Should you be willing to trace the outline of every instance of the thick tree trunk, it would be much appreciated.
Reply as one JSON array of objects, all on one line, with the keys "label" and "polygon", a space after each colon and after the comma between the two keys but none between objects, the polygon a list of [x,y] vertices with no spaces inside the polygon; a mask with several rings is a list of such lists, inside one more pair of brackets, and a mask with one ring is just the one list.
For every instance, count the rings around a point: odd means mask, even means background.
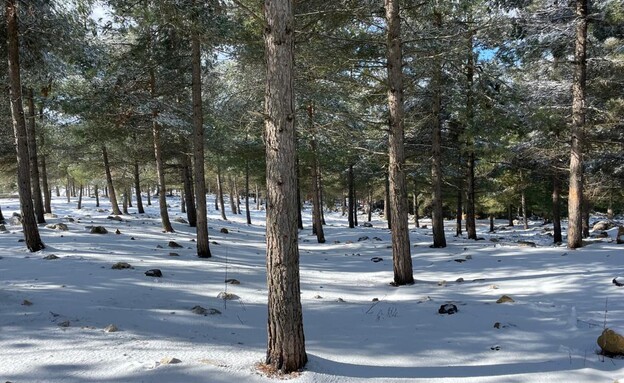
[{"label": "thick tree trunk", "polygon": [[5,224],[6,222],[1,209],[0,207],[0,224]]},{"label": "thick tree trunk", "polygon": [[160,213],[162,224],[163,232],[175,232],[171,224],[167,208],[165,178],[164,161],[162,157],[161,128],[157,120],[159,114],[159,110],[156,101],[156,82],[153,68],[150,68],[149,72],[150,78],[150,92],[154,105],[152,108],[152,126],[154,153],[155,153],[156,169],[158,181],[158,192]]},{"label": "thick tree trunk", "polygon": [[109,194],[109,198],[111,205],[112,213],[115,215],[120,215],[122,214],[119,208],[113,183],[108,156],[107,150],[105,145],[101,146],[102,153],[105,170],[106,179],[108,187],[107,188]]},{"label": "thick tree trunk", "polygon": [[572,109],[570,172],[568,206],[568,217],[567,244],[569,248],[574,249],[582,246],[582,215],[583,193],[583,155],[584,133],[586,110],[586,58],[587,36],[587,0],[576,0],[576,31],[575,44],[574,75],[572,87],[572,94],[573,98]]},{"label": "thick tree trunk", "polygon": [[414,209],[414,220],[415,226],[416,228],[420,228],[419,219],[419,206],[418,195],[419,197],[418,185],[416,179],[414,179],[414,195],[413,199]]},{"label": "thick tree trunk", "polygon": [[268,305],[268,342],[266,363],[276,370],[287,373],[299,370],[304,367],[307,361],[303,328],[303,320],[300,296],[298,238],[296,210],[296,181],[295,158],[296,154],[294,93],[293,91],[294,17],[292,0],[265,1],[264,11],[267,23],[264,36],[265,41],[267,70],[265,100],[266,169],[267,179],[267,207],[266,222]]},{"label": "thick tree trunk", "polygon": [[125,191],[128,197],[128,207],[131,208],[133,207],[132,200],[132,188],[128,186],[126,186]]},{"label": "thick tree trunk", "polygon": [[197,214],[195,202],[192,171],[191,168],[191,162],[188,155],[184,153],[181,154],[182,169],[182,173],[184,189],[184,196],[185,194],[184,203],[185,201],[187,219],[190,227],[196,227],[197,223]]},{"label": "thick tree trunk", "polygon": [[134,185],[135,189],[137,210],[139,214],[143,214],[145,213],[142,201],[140,182],[140,176],[138,159],[135,159],[134,164]]},{"label": "thick tree trunk", "polygon": [[468,37],[467,41],[466,84],[466,129],[467,133],[466,144],[466,205],[466,230],[468,239],[477,240],[476,228],[475,197],[476,199],[475,188],[475,162],[474,141],[473,137],[474,133],[474,102],[473,87],[474,77],[475,55],[473,39],[474,32],[470,31]]},{"label": "thick tree trunk", "polygon": [[319,165],[317,155],[316,130],[314,124],[314,111],[313,106],[311,103],[308,107],[308,121],[311,134],[310,144],[311,150],[311,180],[312,202],[312,228],[313,234],[316,235],[318,243],[325,243],[324,231],[321,216],[321,212],[322,208],[321,203],[319,187]]},{"label": "thick tree trunk", "polygon": [[554,229],[553,237],[553,241],[557,244],[562,242],[561,218],[560,205],[560,196],[561,190],[560,181],[556,173],[553,176],[552,207],[553,223],[553,231]]},{"label": "thick tree trunk", "polygon": [[44,210],[44,206],[41,188],[38,162],[36,136],[36,112],[34,102],[34,93],[32,88],[28,88],[27,93],[28,112],[27,137],[27,141],[29,157],[31,184],[35,215],[38,223],[45,223]]},{"label": "thick tree trunk", "polygon": [[206,190],[204,162],[205,157],[204,150],[204,136],[201,83],[201,49],[199,32],[194,31],[192,37],[191,46],[192,44],[192,91],[193,113],[193,138],[194,146],[193,150],[194,164],[194,170],[196,217],[197,252],[197,256],[201,258],[206,258],[211,257],[211,252],[209,248],[209,240],[207,218]]},{"label": "thick tree trunk", "polygon": [[404,129],[402,53],[399,8],[399,0],[385,0],[385,8],[387,27],[387,65],[388,81],[389,129],[389,167],[388,172],[390,212],[393,257],[394,285],[414,284],[408,225],[408,209],[406,185],[406,180],[404,170],[405,163],[404,140]]},{"label": "thick tree trunk", "polygon": [[[441,109],[442,105],[441,101],[442,83],[442,63],[438,58],[432,82],[433,100],[433,111],[432,116],[433,120],[432,135],[432,216],[433,248],[441,248],[446,247],[446,242],[444,230],[444,222],[442,196],[441,135]],[[442,13],[436,12],[434,16],[434,26],[439,29],[442,27]]]},{"label": "thick tree trunk", "polygon": [[246,221],[248,225],[252,225],[250,210],[250,203],[249,196],[250,192],[249,188],[250,170],[249,162],[250,161],[246,160],[245,165],[245,201],[246,217]]},{"label": "thick tree trunk", "polygon": [[353,206],[354,202],[354,188],[353,183],[354,185],[353,165],[349,165],[347,180],[348,186],[348,224],[349,228],[355,228],[354,214],[354,210]]}]

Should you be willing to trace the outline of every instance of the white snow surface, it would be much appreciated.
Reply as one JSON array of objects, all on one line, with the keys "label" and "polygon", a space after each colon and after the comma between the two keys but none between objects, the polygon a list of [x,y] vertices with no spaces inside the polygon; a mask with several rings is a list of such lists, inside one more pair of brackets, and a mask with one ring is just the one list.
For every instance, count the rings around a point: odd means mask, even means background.
[{"label": "white snow surface", "polygon": [[[615,286],[611,279],[624,274],[624,245],[617,245],[612,238],[594,238],[578,251],[552,244],[547,225],[533,221],[527,231],[518,226],[488,234],[488,222],[478,221],[479,242],[454,237],[454,222],[447,221],[447,248],[431,249],[431,229],[410,227],[415,285],[392,287],[391,235],[384,221],[375,215],[372,228],[349,229],[341,213],[326,213],[326,244],[317,244],[310,230],[310,206],[304,210],[304,230],[300,232],[301,295],[308,362],[303,373],[288,378],[294,382],[407,382],[462,383],[613,382],[624,377],[624,359],[603,358],[595,341],[605,326],[624,333],[624,287]],[[173,221],[175,233],[162,233],[157,205],[146,207],[147,213],[124,215],[121,222],[109,220],[108,201],[102,198],[103,212],[98,212],[94,199],[87,198],[81,211],[59,197],[52,202],[56,218],[47,218],[47,223],[67,223],[68,232],[39,227],[46,249],[32,254],[25,248],[21,226],[6,224],[8,232],[0,233],[0,381],[16,383],[51,382],[77,383],[140,382],[166,383],[265,382],[276,380],[259,374],[255,364],[262,362],[266,352],[267,299],[263,211],[252,211],[253,225],[246,225],[244,215],[228,215],[228,221],[222,221],[209,197],[209,228],[212,258],[202,260],[195,255],[194,228]],[[0,205],[6,219],[19,210],[18,199],[0,199]],[[196,305],[220,310],[222,314],[202,316],[190,311]],[[171,220],[182,216],[179,199],[169,198]],[[439,306],[446,303],[454,303],[460,311],[453,315],[438,315]],[[110,231],[106,235],[89,234],[88,226],[103,225]],[[144,271],[155,268],[162,270],[163,278],[146,277]],[[225,301],[216,297],[224,291],[238,295],[239,299]],[[112,270],[115,262],[129,262],[133,269]],[[515,299],[513,303],[495,303],[503,293]],[[177,358],[182,362],[175,364],[160,363],[164,358]],[[518,240],[533,241],[537,247],[519,246]],[[168,241],[177,241],[183,248],[169,249]],[[118,332],[103,331],[110,323],[118,327]],[[223,284],[229,277],[240,281],[239,285]],[[51,254],[60,257],[54,261],[42,258]],[[372,257],[381,257],[384,261],[372,262]]]}]

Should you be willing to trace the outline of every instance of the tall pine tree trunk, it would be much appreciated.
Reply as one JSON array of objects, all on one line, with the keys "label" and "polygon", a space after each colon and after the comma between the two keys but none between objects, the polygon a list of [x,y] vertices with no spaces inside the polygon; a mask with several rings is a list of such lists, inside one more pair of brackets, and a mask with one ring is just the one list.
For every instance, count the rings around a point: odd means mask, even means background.
[{"label": "tall pine tree trunk", "polygon": [[266,363],[276,370],[286,373],[297,371],[304,367],[307,361],[303,328],[303,320],[300,296],[298,239],[296,208],[296,171],[295,167],[296,147],[294,116],[295,116],[293,83],[294,39],[295,27],[294,25],[293,0],[276,0],[265,2],[264,10],[266,25],[264,34],[267,68],[265,102],[266,169],[267,179],[267,199],[266,222],[268,303],[268,342]]},{"label": "tall pine tree trunk", "polygon": [[32,195],[34,203],[34,209],[36,218],[38,223],[45,223],[44,210],[44,206],[41,188],[38,162],[36,136],[36,112],[34,102],[34,93],[32,88],[28,88],[27,93],[28,112],[27,137],[31,181]]},{"label": "tall pine tree trunk", "polygon": [[250,203],[249,196],[250,192],[249,188],[250,170],[249,162],[247,159],[245,162],[245,201],[246,217],[246,221],[248,225],[252,225],[250,210]]},{"label": "tall pine tree trunk", "polygon": [[[43,126],[44,128],[44,103],[42,100],[39,110],[40,129],[39,133],[40,145],[43,150],[40,156],[41,176],[41,186],[43,190],[44,204],[44,213],[52,213],[51,204],[51,190],[50,186],[48,182],[47,171],[47,162],[45,146],[45,136]],[[48,88],[46,87],[43,91],[44,100],[47,96]]]},{"label": "tall pine tree trunk", "polygon": [[475,192],[475,154],[473,150],[470,150],[468,154],[467,174],[466,178],[467,182],[466,189],[467,194],[466,203],[466,228],[468,239],[477,240],[476,225],[475,200],[476,197]]},{"label": "tall pine tree trunk", "polygon": [[462,227],[463,205],[463,190],[462,185],[461,178],[459,178],[457,187],[458,187],[457,193],[456,208],[456,236],[458,237],[462,235]]},{"label": "tall pine tree trunk", "polygon": [[527,210],[528,210],[526,198],[526,193],[524,185],[522,186],[521,195],[521,207],[523,219],[523,227],[526,231],[529,227],[528,222]]},{"label": "tall pine tree trunk", "polygon": [[197,224],[196,228],[197,240],[197,256],[201,258],[207,258],[212,256],[209,247],[209,241],[207,219],[206,188],[205,181],[204,158],[204,137],[201,84],[201,49],[199,37],[199,32],[194,31],[192,37],[192,92],[193,112],[194,172],[194,176],[196,199],[195,203],[196,207]]},{"label": "tall pine tree trunk", "polygon": [[160,215],[161,217],[163,232],[175,232],[170,221],[167,207],[166,196],[164,161],[162,157],[161,128],[159,123],[157,120],[159,113],[156,97],[156,83],[154,69],[150,68],[149,72],[150,78],[150,91],[152,100],[154,104],[152,108],[152,121],[153,144],[155,156],[157,177],[158,179],[158,191]]},{"label": "tall pine tree trunk", "polygon": [[6,22],[8,67],[9,95],[15,142],[18,175],[17,179],[23,230],[27,248],[32,252],[39,251],[45,247],[40,237],[33,206],[30,179],[31,175],[29,159],[26,125],[22,103],[19,50],[19,33],[16,0],[5,0],[6,7],[5,12]]},{"label": "tall pine tree trunk", "polygon": [[354,210],[353,206],[354,202],[354,185],[353,187],[354,180],[353,169],[353,165],[350,164],[348,170],[348,175],[347,179],[348,185],[348,224],[349,228],[355,228],[354,214]]},{"label": "tall pine tree trunk", "polygon": [[82,205],[83,191],[84,188],[82,184],[80,184],[79,193],[78,201],[77,205],[77,209],[82,209]]},{"label": "tall pine tree trunk", "polygon": [[569,193],[568,202],[568,217],[567,244],[569,248],[574,249],[582,246],[582,223],[583,189],[583,155],[584,131],[586,112],[586,58],[587,36],[587,0],[576,0],[576,31],[575,42],[574,75],[572,87],[572,118]]},{"label": "tall pine tree trunk", "polygon": [[553,239],[554,243],[561,243],[562,241],[561,219],[560,204],[560,198],[561,188],[560,181],[555,171],[552,178],[553,182],[552,201],[553,228],[554,232],[553,235]]},{"label": "tall pine tree trunk", "polygon": [[385,10],[387,26],[387,46],[388,102],[390,115],[389,120],[389,166],[388,173],[390,213],[393,259],[394,285],[414,284],[408,225],[408,210],[405,173],[404,168],[405,164],[404,141],[404,123],[402,55],[399,9],[399,0],[385,0]]},{"label": "tall pine tree trunk", "polygon": [[135,158],[134,163],[134,182],[136,198],[137,210],[139,214],[143,214],[145,213],[142,201],[140,182],[140,176],[138,159]]},{"label": "tall pine tree trunk", "polygon": [[108,153],[105,145],[101,146],[102,153],[105,170],[106,179],[108,187],[107,188],[109,194],[109,198],[111,205],[112,213],[115,215],[120,215],[122,214],[119,208],[118,204],[115,190],[110,169],[110,165],[108,157]]},{"label": "tall pine tree trunk", "polygon": [[217,179],[218,193],[218,197],[220,209],[221,216],[223,220],[227,220],[225,212],[224,201],[223,188],[223,184],[222,180],[220,163],[221,162],[217,161]]},{"label": "tall pine tree trunk", "polygon": [[182,168],[182,172],[184,191],[185,196],[184,201],[186,205],[186,213],[188,222],[190,227],[196,227],[197,223],[197,214],[195,202],[191,162],[188,155],[186,153],[182,153],[181,156]]},{"label": "tall pine tree trunk", "polygon": [[297,223],[299,231],[304,229],[303,224],[302,211],[303,209],[301,195],[301,180],[300,173],[299,158],[297,155],[296,163],[297,185]]},{"label": "tall pine tree trunk", "polygon": [[474,51],[473,36],[474,32],[471,31],[468,36],[468,42],[466,72],[466,129],[467,133],[466,146],[466,158],[467,162],[466,171],[466,230],[468,239],[477,240],[476,228],[475,197],[476,199],[475,188],[475,162],[474,141],[473,137],[474,133],[474,97],[473,93],[474,71],[474,59],[475,55]]},{"label": "tall pine tree trunk", "polygon": [[316,235],[318,243],[325,243],[324,231],[321,218],[321,212],[322,208],[321,203],[319,185],[319,166],[317,154],[316,133],[313,116],[314,116],[313,104],[309,104],[308,107],[308,117],[309,127],[311,131],[310,145],[311,153],[311,178],[312,204],[313,234]]},{"label": "tall pine tree trunk", "polygon": [[100,207],[99,196],[98,184],[95,184],[94,187],[94,194],[96,201],[96,207]]},{"label": "tall pine tree trunk", "polygon": [[[441,112],[442,72],[442,64],[439,58],[436,60],[432,84],[433,100],[432,155],[432,216],[433,248],[441,248],[446,247],[446,240],[444,230],[444,222],[442,196],[441,136],[442,122]],[[434,15],[434,26],[440,31],[442,24],[442,14],[437,10]]]},{"label": "tall pine tree trunk", "polygon": [[392,229],[391,215],[390,202],[390,192],[389,173],[385,173],[385,183],[384,206],[384,217],[387,221],[387,225],[388,229]]}]

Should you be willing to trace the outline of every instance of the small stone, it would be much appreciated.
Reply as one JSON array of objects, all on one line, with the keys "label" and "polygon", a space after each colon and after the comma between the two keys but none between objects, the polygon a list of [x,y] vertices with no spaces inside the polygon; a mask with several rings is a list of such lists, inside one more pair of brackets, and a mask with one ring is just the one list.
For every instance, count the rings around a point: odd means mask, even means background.
[{"label": "small stone", "polygon": [[337,297],[337,302],[345,302],[345,300],[339,297],[338,299]]},{"label": "small stone", "polygon": [[207,310],[201,306],[197,305],[190,310],[194,313],[200,315],[205,315],[207,314]]},{"label": "small stone", "polygon": [[0,232],[6,232],[7,230],[5,225],[4,224],[0,224]]},{"label": "small stone", "polygon": [[458,312],[458,309],[456,305],[452,304],[444,304],[442,305],[441,305],[438,311],[439,314],[446,314],[450,315],[454,314]]},{"label": "small stone", "polygon": [[495,322],[494,326],[493,327],[497,329],[500,329],[501,327],[501,323],[499,322]]},{"label": "small stone", "polygon": [[68,230],[68,226],[66,224],[62,223],[58,223],[54,224],[49,224],[45,227],[53,230],[66,231]]},{"label": "small stone", "polygon": [[106,228],[102,226],[95,226],[90,229],[90,233],[93,234],[107,234],[108,232]]},{"label": "small stone", "polygon": [[53,254],[50,254],[42,258],[45,260],[54,260],[59,259],[59,257]]},{"label": "small stone", "polygon": [[442,280],[437,283],[439,287],[440,286],[445,286],[447,282],[444,280]]},{"label": "small stone", "polygon": [[120,235],[121,233],[119,229],[118,228],[115,232],[116,235]]},{"label": "small stone", "polygon": [[129,263],[125,262],[117,262],[110,268],[118,270],[123,269],[128,269],[132,267]]},{"label": "small stone", "polygon": [[457,284],[458,283],[462,283],[464,282],[464,278],[460,277],[461,278],[456,279]]},{"label": "small stone", "polygon": [[119,331],[117,326],[113,325],[115,324],[111,324],[104,328],[104,332],[108,333],[117,332]]},{"label": "small stone", "polygon": [[498,345],[496,345],[489,348],[494,351],[498,351],[502,348]]},{"label": "small stone", "polygon": [[227,228],[221,228],[220,231],[220,233],[224,234],[228,234],[229,232]]},{"label": "small stone", "polygon": [[171,364],[177,364],[181,363],[181,360],[171,357],[167,357],[162,359],[161,358],[160,364],[166,365]]},{"label": "small stone", "polygon": [[164,247],[160,245],[157,245],[156,247],[157,249],[161,249]]},{"label": "small stone", "polygon": [[615,277],[617,278],[613,278],[612,283],[617,286],[619,287],[624,286],[624,278],[622,277]]},{"label": "small stone", "polygon": [[178,255],[180,254],[174,252],[170,252],[169,255],[170,256],[176,257],[181,255]]},{"label": "small stone", "polygon": [[225,279],[225,283],[235,285],[240,285],[240,281],[239,281],[236,279],[231,278],[226,280]]},{"label": "small stone", "polygon": [[234,300],[239,298],[238,296],[232,293],[224,292],[220,292],[217,297],[218,299],[227,300]]},{"label": "small stone", "polygon": [[188,224],[188,220],[187,222],[184,218],[180,217],[177,217],[173,220],[176,222],[184,224]]},{"label": "small stone", "polygon": [[383,258],[379,257],[375,257],[371,258],[371,262],[372,261],[376,263],[383,261]]},{"label": "small stone", "polygon": [[318,295],[315,295],[314,298],[317,299],[322,299],[322,296]]},{"label": "small stone", "polygon": [[368,227],[369,228],[373,227],[373,224],[369,222],[364,222],[362,226],[364,227]]},{"label": "small stone", "polygon": [[149,277],[162,277],[163,275],[160,269],[150,269],[145,272],[145,275]]},{"label": "small stone", "polygon": [[173,248],[181,248],[184,246],[179,245],[177,242],[173,241],[169,241],[168,243],[168,247]]},{"label": "small stone", "polygon": [[369,239],[369,237],[367,236],[363,236],[359,238],[358,237],[358,242],[365,241]]},{"label": "small stone", "polygon": [[490,240],[489,238],[490,242],[497,243],[500,241],[496,238],[490,238]]},{"label": "small stone", "polygon": [[378,237],[373,237],[372,239],[376,241],[382,241],[382,239]]},{"label": "small stone", "polygon": [[378,298],[374,298],[373,297],[372,302],[377,302],[380,300]]},{"label": "small stone", "polygon": [[422,229],[426,229],[429,227],[426,225],[422,225],[421,227]]},{"label": "small stone", "polygon": [[214,245],[218,245],[220,244],[216,241],[215,241],[210,242]]},{"label": "small stone", "polygon": [[496,302],[497,304],[506,303],[510,303],[515,302],[510,296],[506,295],[502,295]]},{"label": "small stone", "polygon": [[598,338],[597,343],[600,347],[605,355],[613,356],[618,355],[624,355],[624,337],[613,330],[608,328],[606,328]]},{"label": "small stone", "polygon": [[71,324],[69,320],[68,320],[58,323],[58,326],[61,327],[65,327],[65,328],[70,326]]},{"label": "small stone", "polygon": [[21,304],[21,305],[26,306],[31,306],[34,304],[30,301],[25,299]]},{"label": "small stone", "polygon": [[537,246],[534,242],[528,241],[518,241],[517,244],[521,247],[535,247]]},{"label": "small stone", "polygon": [[112,216],[113,215],[109,216],[108,215],[107,219],[117,221],[123,221],[123,220],[120,216],[116,215]]},{"label": "small stone", "polygon": [[454,259],[455,262],[460,263],[466,262],[466,259],[458,258],[460,259]]},{"label": "small stone", "polygon": [[135,238],[134,237],[130,237],[130,240],[135,240]]},{"label": "small stone", "polygon": [[213,308],[209,308],[207,313],[209,314],[207,315],[220,315],[221,313],[222,312],[217,309]]},{"label": "small stone", "polygon": [[466,261],[467,260],[469,260],[473,259],[473,256],[469,254],[465,256]]}]

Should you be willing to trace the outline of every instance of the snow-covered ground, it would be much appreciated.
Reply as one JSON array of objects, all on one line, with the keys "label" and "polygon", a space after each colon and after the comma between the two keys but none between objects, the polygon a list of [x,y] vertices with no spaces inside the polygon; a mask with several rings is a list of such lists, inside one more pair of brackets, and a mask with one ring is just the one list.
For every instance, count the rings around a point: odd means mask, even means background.
[{"label": "snow-covered ground", "polygon": [[[302,299],[308,363],[305,371],[292,382],[491,382],[504,383],[567,382],[613,382],[624,377],[624,360],[598,356],[596,340],[605,326],[624,332],[624,287],[614,286],[611,279],[624,274],[624,245],[617,245],[612,238],[590,240],[588,246],[575,251],[553,244],[546,227],[535,221],[527,231],[517,227],[488,234],[486,221],[478,223],[480,242],[453,237],[453,222],[447,222],[447,249],[430,249],[431,229],[411,229],[415,285],[392,288],[392,267],[389,231],[377,216],[371,228],[348,229],[345,217],[327,213],[326,244],[317,244],[311,233],[309,208],[304,215],[306,229],[300,233]],[[18,383],[47,382],[152,382],[156,383],[261,382],[271,381],[257,372],[254,364],[262,361],[266,350],[266,304],[264,222],[263,212],[252,211],[253,226],[246,226],[244,216],[229,215],[225,222],[211,209],[209,213],[212,259],[199,259],[194,255],[194,229],[174,221],[175,233],[162,233],[156,206],[148,207],[147,214],[123,216],[123,222],[107,219],[108,211],[98,212],[92,199],[86,199],[82,211],[60,198],[52,205],[57,218],[48,218],[48,223],[66,223],[69,231],[39,228],[47,249],[30,254],[21,241],[21,226],[6,224],[8,231],[0,234],[0,381]],[[6,218],[19,209],[17,199],[1,199],[0,205]],[[439,307],[450,301],[460,310],[454,315],[438,314]],[[190,310],[198,305],[219,310],[221,314],[199,315]],[[178,199],[169,199],[171,219],[181,216]],[[89,234],[88,226],[103,225],[110,231],[106,235]],[[216,296],[225,290],[240,299],[224,301]],[[163,278],[146,277],[144,271],[159,268]],[[132,269],[110,269],[117,262],[128,262]],[[516,302],[496,304],[501,295],[508,295]],[[537,247],[519,246],[518,240],[533,241]],[[111,323],[119,329],[116,333],[103,330]],[[169,241],[178,242],[183,248],[168,248]],[[241,282],[237,285],[223,283],[231,277]],[[181,363],[166,363],[166,358],[177,358]],[[52,253],[60,259],[43,260]]]}]

